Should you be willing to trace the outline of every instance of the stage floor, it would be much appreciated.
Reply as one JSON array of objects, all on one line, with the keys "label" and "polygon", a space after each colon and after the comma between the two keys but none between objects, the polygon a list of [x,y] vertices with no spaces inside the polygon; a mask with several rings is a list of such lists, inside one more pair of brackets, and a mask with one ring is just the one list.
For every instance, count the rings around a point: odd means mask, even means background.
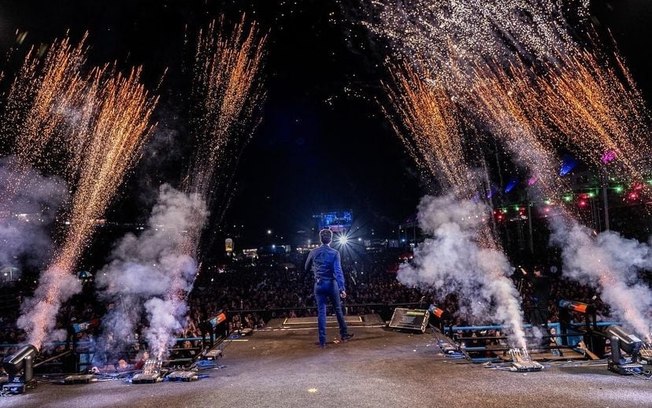
[{"label": "stage floor", "polygon": [[76,385],[61,385],[42,383],[23,395],[0,397],[0,407],[139,407],[284,407],[534,407],[652,407],[652,381],[640,377],[622,376],[607,371],[606,362],[558,362],[547,364],[544,372],[518,373],[498,370],[460,360],[451,359],[444,355],[432,334],[412,334],[393,331],[377,325],[369,318],[352,325],[353,339],[345,344],[337,342],[337,328],[329,326],[328,333],[330,341],[326,349],[316,347],[317,336],[315,327],[289,327],[281,321],[272,322],[271,327],[247,337],[224,343],[224,357],[218,361],[224,368],[203,371],[210,377],[191,383],[168,382],[153,384],[128,384],[120,380]]}]

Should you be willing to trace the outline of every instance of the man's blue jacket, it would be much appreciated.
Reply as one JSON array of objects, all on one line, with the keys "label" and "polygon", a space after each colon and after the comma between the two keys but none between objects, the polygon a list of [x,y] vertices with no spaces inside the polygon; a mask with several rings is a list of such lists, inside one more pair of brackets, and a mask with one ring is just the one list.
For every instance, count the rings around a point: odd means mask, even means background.
[{"label": "man's blue jacket", "polygon": [[313,270],[314,276],[316,280],[336,279],[340,291],[345,291],[345,285],[339,252],[328,245],[322,243],[322,245],[314,249],[309,254],[305,266],[305,271]]}]

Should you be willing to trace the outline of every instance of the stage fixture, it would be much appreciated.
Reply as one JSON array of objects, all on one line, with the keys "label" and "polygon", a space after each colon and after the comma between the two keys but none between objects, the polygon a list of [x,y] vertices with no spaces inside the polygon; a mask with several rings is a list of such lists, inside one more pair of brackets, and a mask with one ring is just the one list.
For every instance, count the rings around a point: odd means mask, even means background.
[{"label": "stage fixture", "polygon": [[[643,372],[643,368],[639,361],[640,357],[640,351],[643,344],[642,340],[635,335],[626,332],[622,327],[613,325],[605,328],[605,335],[610,339],[611,345],[611,357],[608,362],[608,369],[618,374],[627,375],[640,374]],[[628,354],[629,358],[623,357],[623,352]]]},{"label": "stage fixture", "polygon": [[27,385],[33,380],[33,361],[38,353],[38,351],[36,347],[30,344],[22,347],[15,353],[6,357],[3,361],[3,367],[8,375],[8,382],[3,385],[3,392],[7,393],[18,394],[24,393]]}]

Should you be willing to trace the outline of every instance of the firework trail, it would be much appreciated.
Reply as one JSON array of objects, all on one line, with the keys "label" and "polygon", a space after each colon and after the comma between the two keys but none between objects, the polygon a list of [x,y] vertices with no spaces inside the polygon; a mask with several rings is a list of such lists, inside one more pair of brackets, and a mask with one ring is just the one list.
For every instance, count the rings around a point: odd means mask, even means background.
[{"label": "firework trail", "polygon": [[561,200],[561,194],[569,187],[555,174],[560,162],[557,156],[550,130],[546,125],[545,117],[539,108],[537,99],[530,99],[527,104],[522,101],[524,97],[535,98],[530,92],[533,81],[529,71],[521,64],[516,62],[507,69],[494,65],[485,64],[476,68],[472,84],[469,89],[474,98],[466,98],[477,120],[484,124],[496,138],[503,142],[519,164],[523,165],[531,173],[529,179],[536,182],[532,188],[547,197],[557,201]]},{"label": "firework trail", "polygon": [[11,196],[21,189],[25,174],[33,167],[53,165],[50,161],[54,154],[45,155],[46,148],[62,147],[65,143],[64,132],[62,128],[66,126],[67,113],[78,100],[86,84],[81,71],[86,60],[86,34],[77,46],[73,46],[68,38],[54,41],[41,58],[41,48],[34,47],[30,49],[10,88],[2,118],[3,122],[3,140],[13,142],[15,161],[14,177],[6,191],[5,200],[11,200]]},{"label": "firework trail", "polygon": [[[545,99],[545,110],[555,118],[555,123],[573,131],[571,140],[577,148],[598,167],[600,159],[607,149],[619,152],[620,160],[624,165],[620,173],[635,179],[641,178],[641,166],[648,144],[641,141],[641,131],[647,111],[634,87],[628,89],[612,74],[606,75],[611,71],[605,66],[590,79],[586,73],[599,67],[589,64],[589,68],[576,67],[577,72],[568,74],[575,80],[567,80],[562,83],[556,82],[560,87],[555,96],[567,93],[566,97],[553,100]],[[649,312],[652,308],[652,291],[648,286],[637,282],[636,271],[650,267],[650,246],[623,237],[615,232],[605,231],[597,235],[577,222],[575,218],[566,213],[550,222],[553,232],[552,242],[563,249],[565,274],[578,281],[587,282],[599,290],[603,299],[610,304],[614,316],[621,319],[650,342]],[[520,103],[533,107],[542,105],[521,99]],[[548,96],[552,89],[552,84],[545,84],[546,92],[541,94]],[[550,102],[564,104],[555,108],[548,106]],[[592,114],[604,122],[596,122]],[[562,118],[558,113],[565,112],[566,117]]]},{"label": "firework trail", "polygon": [[[195,155],[183,189],[188,194],[196,194],[214,209],[218,186],[223,190],[230,188],[228,180],[242,150],[253,133],[259,119],[254,116],[265,98],[260,78],[266,41],[266,36],[261,34],[256,22],[247,23],[244,14],[241,21],[233,27],[229,36],[223,25],[213,21],[206,30],[201,30],[196,41],[192,100],[201,102],[194,113],[193,129],[196,145]],[[150,310],[150,332],[166,333],[164,322],[170,320],[160,316],[171,316],[164,310],[177,310],[186,305],[186,299],[191,289],[186,279],[178,274],[173,279],[163,302],[153,302],[146,305]],[[188,229],[183,252],[199,259],[199,248],[202,230],[208,217],[198,218]],[[222,183],[215,183],[216,178],[222,179]],[[224,174],[215,174],[220,170]]]},{"label": "firework trail", "polygon": [[613,152],[623,168],[619,175],[635,180],[642,180],[642,166],[646,165],[652,151],[648,138],[651,122],[649,112],[627,69],[616,53],[613,57],[617,67],[598,57],[597,52],[584,50],[573,55],[560,55],[560,63],[557,67],[549,66],[547,74],[538,76],[535,86],[525,89],[524,102],[544,110],[546,116],[558,131],[549,133],[561,142],[565,141],[574,146],[585,160],[599,168],[605,166],[604,157],[606,152]]},{"label": "firework trail", "polygon": [[30,343],[39,348],[54,326],[57,312],[61,304],[80,289],[73,272],[77,261],[96,227],[97,220],[101,218],[126,174],[136,161],[145,138],[151,129],[150,118],[158,99],[152,98],[139,82],[140,70],[135,68],[129,76],[114,74],[111,70],[101,69],[92,71],[85,87],[81,105],[76,108],[84,112],[81,116],[84,120],[78,121],[72,134],[75,139],[74,144],[80,147],[78,175],[69,216],[71,221],[62,246],[48,268],[43,272],[34,298],[27,302],[23,309],[24,313],[19,320],[19,326],[28,333]]},{"label": "firework trail", "polygon": [[[519,162],[542,178],[537,188],[540,193],[559,201],[559,194],[569,188],[555,176],[554,149],[550,141],[562,142],[560,137],[548,123],[557,124],[581,152],[597,166],[604,151],[632,152],[623,161],[623,172],[631,178],[640,178],[641,154],[634,151],[632,143],[636,143],[642,153],[648,149],[635,132],[641,129],[646,110],[633,88],[626,89],[609,68],[591,64],[577,66],[563,77],[558,76],[558,70],[544,77],[549,80],[554,76],[553,83],[546,82],[521,65],[513,65],[509,72],[486,68],[478,76],[474,91],[482,105],[477,106],[488,124],[493,124],[494,134],[503,139]],[[549,223],[553,232],[551,242],[562,249],[565,274],[575,280],[587,283],[599,290],[603,299],[611,305],[613,316],[621,319],[639,334],[650,340],[649,311],[652,305],[647,299],[652,298],[652,292],[648,286],[637,282],[636,272],[650,264],[650,250],[648,246],[608,231],[596,235],[577,221],[577,215],[560,206]],[[627,138],[624,132],[629,130],[632,138]]]},{"label": "firework trail", "polygon": [[217,21],[213,21],[206,30],[201,30],[198,36],[195,54],[195,63],[193,71],[193,101],[199,101],[199,105],[194,113],[193,131],[196,141],[196,152],[187,183],[189,189],[198,192],[209,200],[212,180],[218,167],[231,159],[226,156],[228,146],[235,143],[240,149],[244,143],[236,139],[252,132],[250,124],[257,120],[253,116],[255,110],[264,100],[264,92],[258,79],[262,66],[266,37],[260,34],[257,24],[253,22],[247,26],[244,15],[241,22],[234,27],[230,36],[225,34],[224,27],[219,34]]},{"label": "firework trail", "polygon": [[410,136],[405,136],[394,123],[392,115],[388,115],[399,135],[415,160],[430,173],[431,177],[436,177],[442,184],[443,189],[453,189],[457,195],[468,198],[474,193],[471,174],[466,163],[462,142],[463,138],[463,124],[459,116],[457,107],[446,90],[435,80],[426,81],[421,79],[419,74],[408,66],[390,68],[394,84],[384,86],[393,106],[397,111],[403,123],[410,131]]},{"label": "firework trail", "polygon": [[[641,179],[641,166],[651,151],[647,137],[650,127],[650,114],[626,67],[617,53],[605,55],[589,20],[588,1],[555,2],[550,0],[516,0],[479,3],[471,0],[418,1],[409,3],[391,0],[378,0],[367,14],[368,25],[373,32],[389,40],[394,54],[414,63],[417,55],[419,59],[413,66],[456,75],[439,75],[447,90],[470,110],[474,109],[475,94],[468,91],[467,85],[486,75],[496,75],[483,68],[479,74],[476,69],[490,64],[511,69],[529,65],[531,78],[521,90],[523,98],[532,105],[527,112],[541,129],[549,128],[545,135],[558,143],[574,145],[585,160],[598,166],[606,153],[614,152],[624,168],[619,175]],[[572,20],[577,29],[570,28]]]},{"label": "firework trail", "polygon": [[[652,252],[648,246],[637,241],[625,238],[614,232],[606,231],[597,235],[577,221],[577,216],[561,205],[556,210],[555,217],[549,218],[552,234],[551,242],[561,248],[564,265],[564,275],[599,289],[602,297],[611,306],[613,316],[621,319],[638,333],[650,341],[650,330],[648,314],[652,306],[652,293],[649,286],[638,282],[636,274],[638,270],[649,268]],[[503,139],[520,163],[541,177],[537,189],[541,194],[559,200],[559,194],[568,188],[562,181],[554,177],[556,166],[553,160],[553,146],[548,144],[554,137],[544,119],[546,111],[537,97],[538,93],[532,91],[534,86],[532,72],[521,66],[513,66],[509,72],[485,69],[478,77],[474,90],[480,102],[478,109],[497,136]],[[584,94],[578,89],[574,98],[581,98]],[[629,141],[618,144],[625,147]],[[599,94],[608,94],[600,90]]]}]

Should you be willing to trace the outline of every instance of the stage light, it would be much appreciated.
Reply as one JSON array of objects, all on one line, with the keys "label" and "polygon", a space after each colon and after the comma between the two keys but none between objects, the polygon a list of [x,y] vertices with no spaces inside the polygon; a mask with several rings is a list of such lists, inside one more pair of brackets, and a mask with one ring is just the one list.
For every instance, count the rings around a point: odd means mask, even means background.
[{"label": "stage light", "polygon": [[577,165],[577,161],[572,157],[568,155],[564,156],[563,162],[558,175],[563,176],[568,175]]},{"label": "stage light", "polygon": [[[643,367],[639,362],[640,352],[643,342],[636,335],[628,333],[620,326],[611,325],[605,329],[605,335],[610,339],[612,354],[611,358],[608,362],[608,369],[619,374],[628,375],[639,374],[643,372]],[[629,359],[623,357],[621,350],[630,355]]]},{"label": "stage light", "polygon": [[348,237],[345,235],[341,235],[339,239],[339,243],[342,245],[346,245],[348,242]]},{"label": "stage light", "polygon": [[37,348],[30,344],[29,344],[19,349],[17,352],[4,358],[3,363],[3,367],[8,375],[8,383],[3,385],[3,391],[16,394],[23,393],[25,389],[26,384],[32,381],[33,377],[33,361],[38,352]]},{"label": "stage light", "polygon": [[583,314],[590,313],[594,310],[593,306],[586,303],[576,301],[564,300],[563,299],[559,301],[559,307]]},{"label": "stage light", "polygon": [[514,190],[514,189],[517,185],[519,181],[517,178],[512,178],[507,184],[504,190],[504,193],[509,193]]},{"label": "stage light", "polygon": [[429,313],[433,316],[439,319],[443,316],[444,312],[444,310],[432,304],[431,304],[428,309]]}]

